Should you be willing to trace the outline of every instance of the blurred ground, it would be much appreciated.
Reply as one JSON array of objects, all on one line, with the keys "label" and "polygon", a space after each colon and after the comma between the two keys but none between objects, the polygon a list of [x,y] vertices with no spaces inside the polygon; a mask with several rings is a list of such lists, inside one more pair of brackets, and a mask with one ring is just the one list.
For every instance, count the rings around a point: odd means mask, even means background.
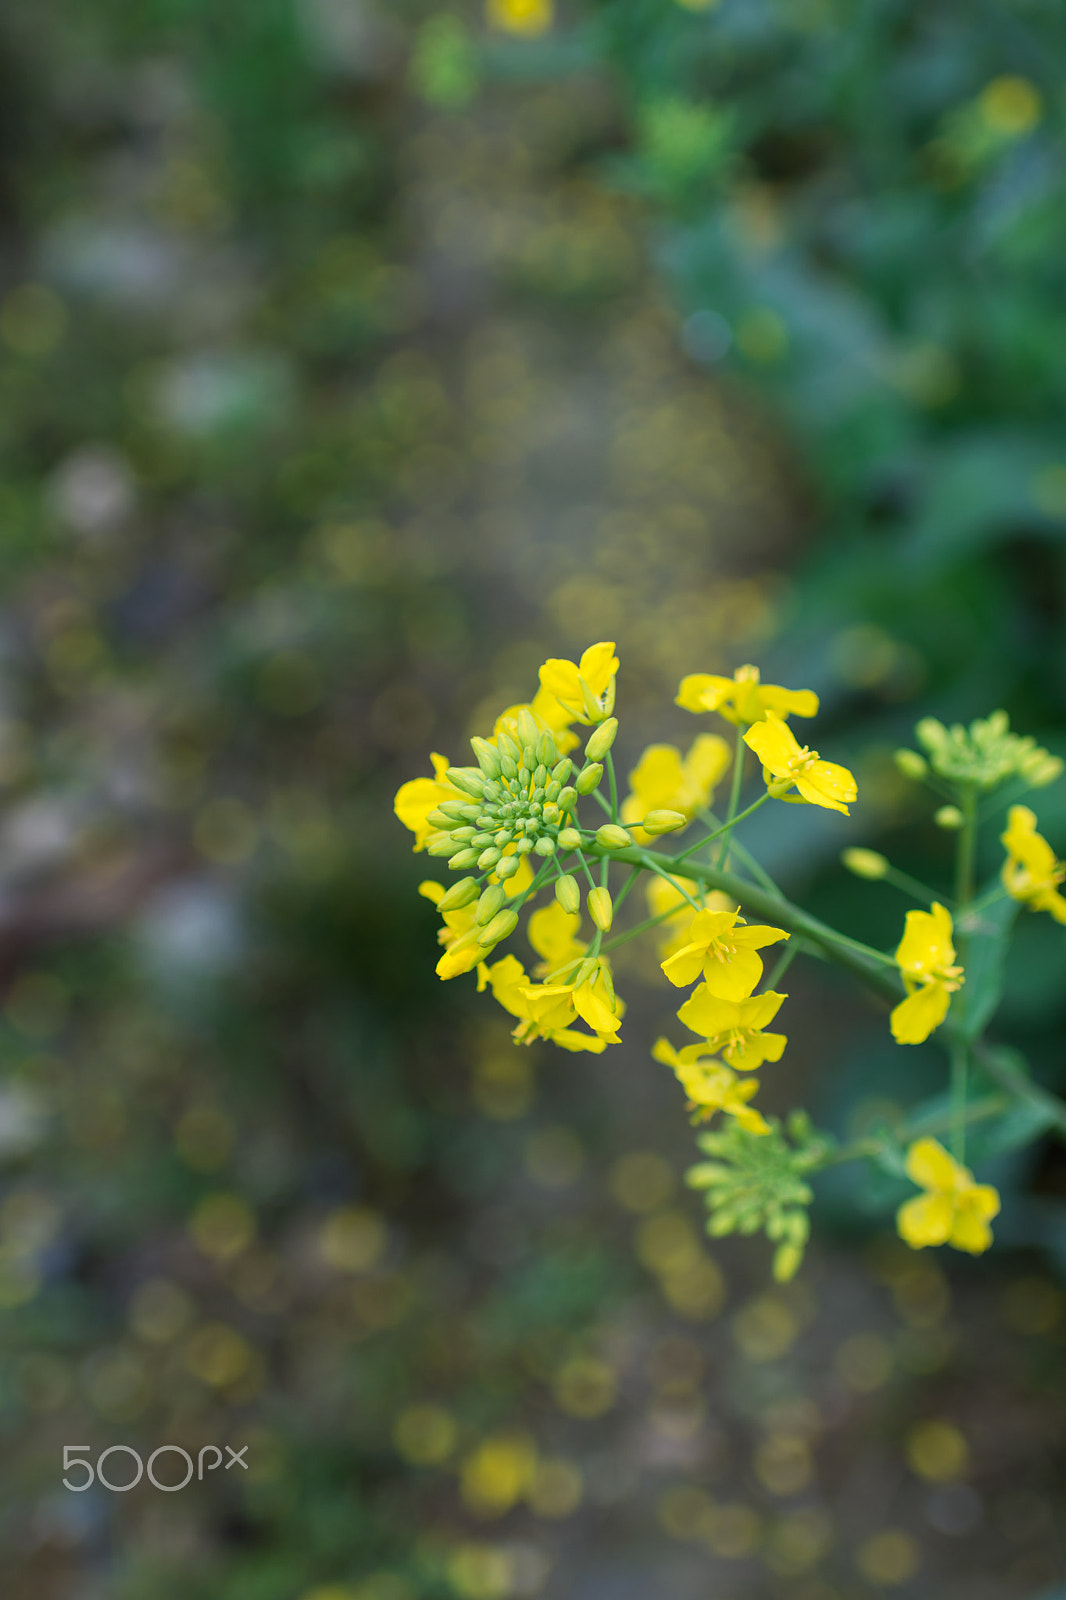
[{"label": "blurred ground", "polygon": [[[1035,1253],[973,1266],[910,1255],[839,1206],[799,1284],[769,1290],[763,1244],[708,1248],[679,1177],[693,1149],[675,1086],[642,1049],[664,1003],[634,969],[631,1040],[603,1061],[515,1050],[492,1009],[432,976],[433,921],[390,801],[395,786],[531,687],[540,658],[617,637],[630,758],[646,737],[693,734],[670,703],[680,673],[750,658],[780,629],[807,514],[796,470],[749,394],[714,386],[687,356],[648,265],[641,206],[595,176],[624,133],[610,93],[589,77],[495,88],[468,110],[433,109],[403,86],[408,34],[387,18],[354,37],[342,24],[362,11],[272,3],[256,8],[6,8],[0,401],[4,685],[0,729],[4,1089],[0,1101],[5,1600],[490,1600],[542,1595],[549,1600],[861,1600],[876,1594],[1028,1600],[1060,1580],[1064,1297]],[[249,1476],[220,1473],[170,1499],[144,1481],[127,1495],[61,1488],[63,1445],[248,1446]],[[807,977],[800,1005],[861,1030],[866,1015]]]}]

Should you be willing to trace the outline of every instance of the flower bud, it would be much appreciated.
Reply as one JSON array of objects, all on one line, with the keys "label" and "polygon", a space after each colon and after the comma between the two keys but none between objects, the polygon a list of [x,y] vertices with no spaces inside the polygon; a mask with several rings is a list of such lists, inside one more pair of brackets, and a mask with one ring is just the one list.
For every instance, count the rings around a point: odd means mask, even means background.
[{"label": "flower bud", "polygon": [[479,946],[488,947],[500,942],[511,934],[518,925],[518,913],[511,908],[499,912],[478,935],[477,942]]},{"label": "flower bud", "polygon": [[444,833],[431,838],[426,845],[427,854],[432,857],[443,858],[451,856],[455,850],[456,844],[450,833]]},{"label": "flower bud", "polygon": [[1034,787],[1042,788],[1055,781],[1063,772],[1063,763],[1061,759],[1042,749],[1037,749],[1024,759],[1020,769],[1021,775]]},{"label": "flower bud", "polygon": [[646,833],[653,835],[661,835],[685,827],[689,819],[682,813],[667,809],[656,809],[647,814],[643,819],[640,825]]},{"label": "flower bud", "polygon": [[485,775],[477,768],[463,768],[449,767],[445,775],[446,781],[462,792],[470,795],[474,798],[480,799],[485,785]]},{"label": "flower bud", "polygon": [[531,837],[526,836],[517,841],[516,848],[518,855],[523,856],[528,855],[533,849],[533,841]]},{"label": "flower bud", "polygon": [[481,895],[476,910],[476,922],[481,926],[488,924],[504,906],[506,902],[506,892],[502,884],[497,883],[487,887]]},{"label": "flower bud", "polygon": [[841,861],[846,868],[855,875],[866,880],[875,881],[884,878],[890,864],[884,856],[870,849],[859,847],[852,847],[842,851]]},{"label": "flower bud", "polygon": [[501,857],[501,850],[495,846],[489,846],[483,850],[477,858],[477,864],[480,870],[484,871],[496,866]]},{"label": "flower bud", "polygon": [[570,776],[573,769],[573,764],[568,757],[563,757],[552,767],[552,779],[562,784],[566,784]]},{"label": "flower bud", "polygon": [[488,740],[474,735],[470,741],[473,752],[480,768],[487,778],[498,778],[500,771],[500,757],[496,748]]},{"label": "flower bud", "polygon": [[578,794],[583,795],[591,794],[599,785],[603,775],[603,766],[599,763],[591,763],[583,768],[576,779],[575,786]]},{"label": "flower bud", "polygon": [[502,775],[505,779],[513,781],[517,776],[518,770],[518,766],[515,760],[508,755],[501,756],[501,771]]},{"label": "flower bud", "polygon": [[630,847],[633,842],[632,837],[626,829],[618,825],[612,824],[603,824],[596,832],[595,837],[596,843],[604,849],[611,850],[618,850]]},{"label": "flower bud", "polygon": [[585,746],[585,755],[588,761],[601,761],[613,745],[618,729],[618,720],[612,717],[600,725],[591,736]]},{"label": "flower bud", "polygon": [[536,752],[539,762],[550,769],[559,761],[558,751],[553,738],[550,732],[544,732],[537,741]]},{"label": "flower bud", "polygon": [[535,748],[540,736],[540,732],[536,720],[528,708],[524,707],[518,712],[517,721],[517,730],[518,738],[524,749]]},{"label": "flower bud", "polygon": [[509,879],[518,871],[521,861],[520,855],[517,853],[502,857],[496,865],[496,876],[502,881]]},{"label": "flower bud", "polygon": [[573,875],[567,874],[557,880],[555,886],[555,896],[562,909],[569,914],[577,913],[580,908],[580,889],[576,879]]},{"label": "flower bud", "polygon": [[581,843],[581,832],[577,829],[570,826],[561,830],[558,835],[558,844],[561,849],[569,851],[579,848]]},{"label": "flower bud", "polygon": [[444,812],[440,807],[427,814],[426,821],[436,828],[450,831],[456,824],[457,820]]},{"label": "flower bud", "polygon": [[534,847],[536,853],[544,857],[549,857],[555,855],[557,846],[555,839],[548,835],[543,835],[536,840]]},{"label": "flower bud", "polygon": [[576,788],[572,786],[563,787],[556,798],[556,803],[561,811],[567,811],[572,809],[576,803],[578,796]]},{"label": "flower bud", "polygon": [[448,862],[449,868],[453,870],[465,870],[473,867],[478,862],[478,851],[471,846],[453,855]]},{"label": "flower bud", "polygon": [[472,903],[478,896],[478,887],[477,880],[472,877],[466,877],[453,884],[442,897],[437,908],[442,914],[448,912],[462,908]]},{"label": "flower bud", "polygon": [[928,775],[928,765],[924,758],[918,752],[902,747],[895,752],[894,759],[898,770],[905,776],[915,781],[921,781]]},{"label": "flower bud", "polygon": [[613,905],[610,893],[605,887],[598,887],[589,891],[587,898],[587,907],[591,918],[596,927],[605,932],[610,929],[613,918]]},{"label": "flower bud", "polygon": [[959,808],[949,804],[939,808],[933,817],[937,826],[946,830],[956,831],[962,828],[965,820],[963,814]]},{"label": "flower bud", "polygon": [[520,746],[507,734],[502,732],[497,735],[497,750],[501,759],[507,757],[515,763],[516,767],[521,755]]}]

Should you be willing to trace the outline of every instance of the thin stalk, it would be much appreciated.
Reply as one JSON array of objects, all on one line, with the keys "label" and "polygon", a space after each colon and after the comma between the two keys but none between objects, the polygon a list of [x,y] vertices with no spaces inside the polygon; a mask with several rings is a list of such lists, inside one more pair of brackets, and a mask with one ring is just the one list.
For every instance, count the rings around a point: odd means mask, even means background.
[{"label": "thin stalk", "polygon": [[683,888],[659,862],[654,856],[646,851],[643,855],[643,864],[671,884],[698,913],[702,909],[697,901],[686,892]]},{"label": "thin stalk", "polygon": [[[741,821],[745,819],[767,802],[771,797],[768,791],[761,795],[755,802],[734,818],[674,857],[675,862],[686,859],[704,846],[723,834],[727,834]],[[719,871],[723,869],[717,864],[714,870]]]},{"label": "thin stalk", "polygon": [[677,914],[676,907],[646,919],[626,931],[615,936],[604,944],[603,949],[607,952],[660,925]]},{"label": "thin stalk", "polygon": [[966,1117],[969,1053],[968,1047],[964,1041],[957,1041],[951,1045],[951,1092],[952,1114],[951,1134],[952,1152],[958,1162],[965,1163],[966,1133]]},{"label": "thin stalk", "polygon": [[[909,1145],[915,1138],[949,1132],[953,1124],[953,1112],[948,1112],[932,1117],[923,1117],[896,1130],[895,1136],[900,1144]],[[819,1163],[819,1169],[853,1160],[876,1155],[882,1147],[879,1139],[869,1136],[836,1148]],[[1009,1101],[1003,1095],[993,1095],[968,1104],[965,1120],[967,1125],[1002,1114],[1009,1106]]]},{"label": "thin stalk", "polygon": [[[730,852],[736,859],[764,888],[778,896],[783,897],[780,888],[746,848],[734,836],[730,843]],[[709,828],[717,830],[722,826],[716,816],[705,808],[700,808],[697,813],[700,818]]]},{"label": "thin stalk", "polygon": [[614,820],[611,805],[607,800],[597,789],[592,792],[592,797],[601,807],[610,818]]},{"label": "thin stalk", "polygon": [[617,784],[612,752],[608,750],[606,754],[605,762],[609,780],[610,796],[610,808],[612,821],[617,824],[619,820],[619,813]]},{"label": "thin stalk", "polygon": [[974,886],[974,861],[977,825],[977,795],[974,786],[968,785],[962,795],[963,826],[959,832],[956,861],[956,890],[955,897],[960,907],[964,906],[973,898]]},{"label": "thin stalk", "polygon": [[590,889],[595,889],[597,886],[591,872],[583,851],[578,850],[577,854],[580,865],[588,881]]},{"label": "thin stalk", "polygon": [[640,875],[640,867],[634,867],[622,887],[618,895],[614,901],[614,907],[616,915],[618,910],[624,902],[631,889],[638,879]]},{"label": "thin stalk", "polygon": [[954,901],[944,893],[934,890],[920,881],[894,867],[890,866],[880,880],[927,904],[939,901],[946,904],[949,910],[954,906]]},{"label": "thin stalk", "polygon": [[743,779],[744,761],[746,746],[743,741],[743,730],[739,720],[736,726],[734,757],[731,788],[726,821],[726,836],[721,847],[716,865],[720,869],[724,868],[729,850],[729,833],[736,819]]},{"label": "thin stalk", "polygon": [[775,990],[778,983],[784,976],[792,962],[802,951],[802,942],[793,936],[783,950],[770,975],[765,981],[763,988],[763,992]]}]

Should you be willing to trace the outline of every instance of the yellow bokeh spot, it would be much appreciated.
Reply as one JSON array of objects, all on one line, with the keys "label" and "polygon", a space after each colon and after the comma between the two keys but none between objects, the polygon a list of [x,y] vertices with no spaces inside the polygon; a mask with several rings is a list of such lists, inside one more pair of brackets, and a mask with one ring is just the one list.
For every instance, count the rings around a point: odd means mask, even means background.
[{"label": "yellow bokeh spot", "polygon": [[744,1559],[751,1555],[759,1545],[762,1529],[759,1517],[751,1507],[738,1502],[715,1506],[705,1540],[714,1554],[725,1559],[736,1560]]},{"label": "yellow bokeh spot", "polygon": [[537,1467],[536,1448],[531,1438],[523,1434],[489,1437],[462,1463],[460,1488],[463,1500],[470,1510],[483,1517],[500,1517],[511,1509],[533,1483]]},{"label": "yellow bokeh spot", "polygon": [[615,1200],[626,1209],[638,1214],[656,1210],[670,1198],[676,1186],[676,1177],[673,1167],[665,1158],[652,1151],[635,1151],[622,1156],[615,1162],[610,1175],[610,1189]]},{"label": "yellow bokeh spot", "polygon": [[[796,1575],[807,1570],[825,1557],[833,1542],[833,1529],[828,1517],[819,1507],[803,1507],[785,1516],[773,1527],[763,1559],[772,1571],[782,1576]],[[818,1590],[810,1592],[810,1600],[815,1600]],[[830,1600],[831,1591],[825,1591],[825,1600]],[[809,1591],[805,1588],[802,1592],[806,1600]]]},{"label": "yellow bokeh spot", "polygon": [[865,1541],[856,1552],[856,1563],[861,1574],[869,1582],[878,1586],[891,1587],[908,1581],[918,1569],[920,1558],[918,1546],[912,1537],[902,1530],[886,1529]]},{"label": "yellow bokeh spot", "polygon": [[511,1594],[514,1564],[509,1551],[477,1543],[466,1543],[453,1550],[447,1564],[448,1579],[459,1600],[504,1600]]},{"label": "yellow bokeh spot", "polygon": [[978,108],[983,121],[992,131],[1007,137],[1019,137],[1029,132],[1039,122],[1042,112],[1042,98],[1040,92],[1032,82],[1024,77],[1009,75],[995,78],[982,91],[978,100]]},{"label": "yellow bokeh spot", "polygon": [[194,1310],[192,1300],[179,1286],[164,1277],[145,1280],[136,1290],[130,1303],[129,1320],[132,1331],[140,1338],[150,1343],[163,1344],[176,1338],[192,1319]]},{"label": "yellow bokeh spot", "polygon": [[783,1300],[772,1294],[764,1294],[741,1309],[733,1319],[733,1336],[744,1357],[750,1362],[763,1363],[777,1360],[786,1353],[800,1332],[800,1324],[793,1312]]},{"label": "yellow bokeh spot", "polygon": [[457,1433],[456,1426],[451,1414],[438,1405],[428,1403],[409,1406],[399,1413],[393,1426],[393,1438],[397,1449],[404,1458],[415,1465],[434,1465],[445,1461],[454,1451]]},{"label": "yellow bokeh spot", "polygon": [[490,25],[503,31],[526,37],[538,37],[549,29],[553,20],[553,0],[486,0],[486,18]]},{"label": "yellow bokeh spot", "polygon": [[664,1530],[674,1538],[685,1540],[709,1538],[714,1525],[715,1509],[709,1496],[695,1485],[674,1485],[659,1496],[656,1507],[658,1519]]},{"label": "yellow bokeh spot", "polygon": [[378,1263],[383,1255],[387,1244],[387,1230],[384,1220],[375,1212],[367,1208],[345,1206],[335,1209],[324,1221],[319,1238],[320,1253],[328,1264],[338,1270],[350,1272],[365,1271]]},{"label": "yellow bokeh spot", "polygon": [[955,1425],[945,1420],[930,1419],[918,1423],[908,1432],[906,1451],[909,1464],[918,1475],[935,1482],[949,1482],[962,1476],[966,1471],[969,1459],[969,1450],[965,1437]]},{"label": "yellow bokeh spot", "polygon": [[591,1357],[575,1357],[564,1364],[556,1374],[553,1385],[556,1401],[561,1409],[571,1415],[584,1420],[593,1419],[605,1413],[614,1403],[616,1392],[616,1379],[613,1369],[604,1362]]},{"label": "yellow bokeh spot", "polygon": [[1032,483],[1032,492],[1034,501],[1039,510],[1046,515],[1058,518],[1066,517],[1066,464],[1052,463],[1037,471]]},{"label": "yellow bokeh spot", "polygon": [[575,1463],[562,1459],[552,1459],[539,1462],[527,1495],[527,1501],[534,1514],[541,1517],[553,1519],[569,1516],[579,1508],[583,1493],[583,1476],[581,1470]]},{"label": "yellow bokeh spot", "polygon": [[790,1435],[774,1435],[764,1442],[757,1451],[754,1462],[756,1474],[763,1485],[774,1495],[787,1496],[798,1493],[809,1485],[813,1474],[813,1465],[809,1449],[803,1440]]},{"label": "yellow bokeh spot", "polygon": [[784,358],[789,348],[789,337],[786,324],[778,313],[767,307],[755,307],[744,313],[737,321],[735,333],[737,347],[748,359],[759,364],[773,364]]},{"label": "yellow bokeh spot", "polygon": [[894,1363],[893,1351],[887,1341],[874,1333],[858,1333],[843,1341],[836,1354],[834,1365],[839,1376],[848,1387],[860,1393],[872,1392],[886,1383],[891,1375]]},{"label": "yellow bokeh spot", "polygon": [[238,1196],[228,1193],[215,1193],[204,1198],[195,1209],[189,1225],[191,1235],[201,1253],[216,1261],[228,1261],[241,1253],[250,1244],[256,1233],[256,1220],[251,1208]]},{"label": "yellow bokeh spot", "polygon": [[228,1388],[238,1383],[250,1373],[256,1361],[256,1352],[245,1337],[227,1324],[213,1323],[203,1325],[192,1332],[186,1344],[185,1353],[186,1366],[201,1380],[213,1387]]}]

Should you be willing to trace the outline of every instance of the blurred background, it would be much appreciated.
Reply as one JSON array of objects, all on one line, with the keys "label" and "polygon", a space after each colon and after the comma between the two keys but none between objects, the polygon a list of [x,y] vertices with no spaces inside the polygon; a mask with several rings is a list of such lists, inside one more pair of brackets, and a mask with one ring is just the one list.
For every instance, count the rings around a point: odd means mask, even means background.
[{"label": "blurred background", "polygon": [[[877,843],[908,869],[943,883],[950,844],[890,760],[919,714],[969,719],[998,707],[1060,754],[1064,744],[1066,205],[1062,9],[1049,0],[963,7],[938,0],[541,0],[294,0],[6,0],[0,7],[0,1402],[4,1600],[944,1600],[1054,1600],[1065,1580],[1066,1170],[1059,1149],[1000,1140],[980,1169],[1005,1192],[995,1251],[979,1261],[903,1249],[891,1231],[900,1186],[842,1169],[817,1197],[814,1247],[796,1283],[772,1287],[765,1240],[709,1242],[681,1175],[695,1153],[677,1084],[647,1053],[673,1009],[648,952],[626,962],[627,1043],[601,1059],[512,1046],[503,1015],[466,980],[439,984],[425,867],[390,809],[395,788],[534,689],[540,660],[617,639],[623,773],[651,738],[687,743],[708,726],[672,706],[680,676],[759,661],[767,678],[820,692],[819,747],[856,768],[863,801],[850,818],[762,811],[750,841],[790,890],[847,930],[892,945],[907,901],[838,870],[844,843]],[[940,1053],[892,1048],[883,1013],[811,962],[789,972],[791,1052],[763,1089],[769,1110],[805,1101],[822,1125],[851,1134],[941,1085]],[[1063,939],[1048,918],[1023,919],[1002,1024],[1048,1084],[1062,1083]],[[64,1489],[63,1447],[246,1446],[248,1470],[218,1470],[179,1493]],[[1040,795],[1041,823],[1063,852],[1063,786]]]}]

